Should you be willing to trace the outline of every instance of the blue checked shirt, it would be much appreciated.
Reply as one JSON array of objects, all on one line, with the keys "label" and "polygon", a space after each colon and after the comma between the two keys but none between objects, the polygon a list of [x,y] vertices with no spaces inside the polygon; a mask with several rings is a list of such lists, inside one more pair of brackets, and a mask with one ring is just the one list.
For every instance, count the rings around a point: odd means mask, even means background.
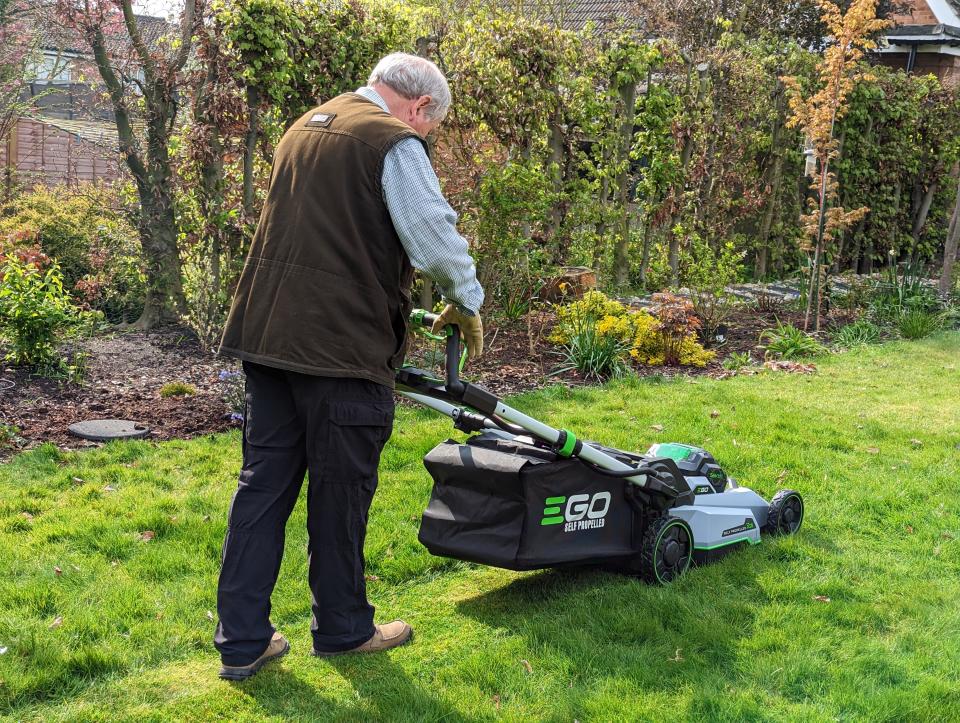
[{"label": "blue checked shirt", "polygon": [[[475,266],[466,241],[456,230],[457,215],[442,195],[438,179],[420,142],[415,138],[405,138],[393,146],[385,157],[381,180],[385,202],[398,235],[412,265],[432,279],[445,299],[474,314],[478,312],[484,300],[484,292],[477,279]],[[362,87],[355,92],[388,112],[388,108],[382,97],[370,87]]]}]

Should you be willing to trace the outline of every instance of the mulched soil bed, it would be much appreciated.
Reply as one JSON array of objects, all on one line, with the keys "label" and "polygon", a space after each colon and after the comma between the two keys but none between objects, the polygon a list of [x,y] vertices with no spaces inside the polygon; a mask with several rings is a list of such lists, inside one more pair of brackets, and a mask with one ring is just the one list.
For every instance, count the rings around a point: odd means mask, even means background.
[{"label": "mulched soil bed", "polygon": [[[90,354],[85,382],[79,386],[33,376],[23,370],[0,365],[0,424],[19,428],[16,440],[5,442],[0,425],[0,459],[8,458],[18,451],[47,441],[68,449],[98,445],[70,435],[69,424],[88,419],[120,418],[143,423],[152,429],[148,439],[186,438],[223,431],[238,426],[223,398],[223,386],[218,377],[220,371],[239,367],[233,360],[220,359],[203,350],[189,332],[176,326],[149,332],[126,332],[88,339],[79,346]],[[553,316],[545,312],[517,322],[487,324],[484,357],[468,366],[465,376],[503,397],[553,384],[577,386],[589,383],[575,372],[554,373],[561,361],[554,346],[545,341]],[[757,361],[763,358],[762,348],[757,344],[760,332],[775,325],[776,319],[800,325],[803,316],[789,312],[763,313],[742,308],[728,324],[727,342],[717,349],[719,358],[704,369],[659,367],[641,368],[636,373],[646,376],[704,375],[727,376],[720,363],[731,352],[751,352]],[[195,395],[161,398],[160,391],[164,384],[179,381],[195,386]],[[417,339],[411,348],[411,361],[421,362],[424,342]]]}]

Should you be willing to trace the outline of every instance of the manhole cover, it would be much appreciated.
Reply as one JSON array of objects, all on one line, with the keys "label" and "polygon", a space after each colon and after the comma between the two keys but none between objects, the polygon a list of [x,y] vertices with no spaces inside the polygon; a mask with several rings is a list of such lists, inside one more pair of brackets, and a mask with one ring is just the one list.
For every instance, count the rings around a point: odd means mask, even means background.
[{"label": "manhole cover", "polygon": [[149,434],[150,430],[144,425],[128,420],[105,419],[103,420],[88,420],[71,424],[68,430],[73,434],[82,438],[94,441],[108,441],[116,439],[130,439],[141,438]]}]

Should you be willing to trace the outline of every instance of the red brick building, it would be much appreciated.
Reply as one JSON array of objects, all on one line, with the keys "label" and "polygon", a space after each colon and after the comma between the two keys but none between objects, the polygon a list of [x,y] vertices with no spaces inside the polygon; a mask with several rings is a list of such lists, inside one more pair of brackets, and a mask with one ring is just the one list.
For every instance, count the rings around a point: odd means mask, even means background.
[{"label": "red brick building", "polygon": [[895,26],[886,32],[886,46],[879,49],[880,59],[884,64],[916,73],[933,73],[945,82],[960,83],[960,0],[906,0],[905,4],[910,7],[906,12],[892,16]]}]

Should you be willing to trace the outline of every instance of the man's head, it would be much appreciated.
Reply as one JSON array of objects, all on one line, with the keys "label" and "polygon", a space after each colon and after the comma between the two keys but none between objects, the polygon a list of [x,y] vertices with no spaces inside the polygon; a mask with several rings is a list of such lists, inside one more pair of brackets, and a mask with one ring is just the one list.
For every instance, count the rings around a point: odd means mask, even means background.
[{"label": "man's head", "polygon": [[425,137],[443,120],[452,101],[447,81],[437,66],[426,58],[402,53],[393,53],[383,58],[377,65],[368,79],[368,85],[378,92],[386,103],[392,115],[412,127],[421,137]]}]

